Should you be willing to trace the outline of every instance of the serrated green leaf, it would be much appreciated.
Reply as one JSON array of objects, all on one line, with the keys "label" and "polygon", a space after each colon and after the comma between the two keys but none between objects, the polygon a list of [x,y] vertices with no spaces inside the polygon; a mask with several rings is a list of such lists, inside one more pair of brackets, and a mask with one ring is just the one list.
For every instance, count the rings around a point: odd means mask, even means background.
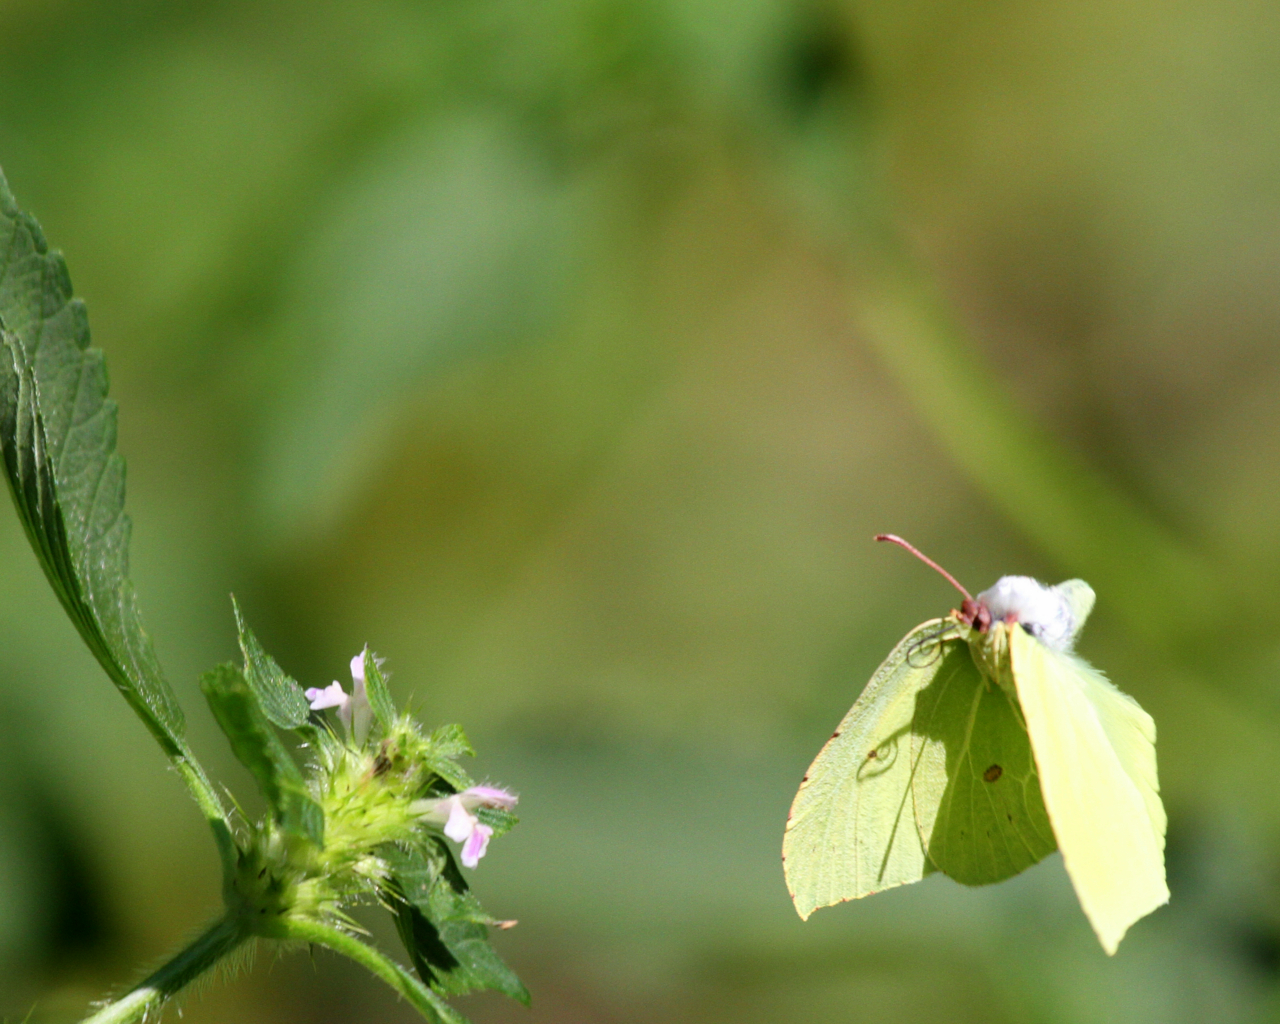
[{"label": "serrated green leaf", "polygon": [[504,808],[484,806],[483,805],[475,809],[476,816],[480,822],[493,829],[493,834],[491,838],[496,838],[508,832],[518,824],[519,817],[511,811]]},{"label": "serrated green leaf", "polygon": [[528,1005],[530,998],[527,989],[489,943],[488,926],[496,922],[481,907],[458,868],[448,847],[438,838],[431,839],[429,849],[408,851],[392,846],[381,851],[392,872],[385,887],[396,918],[397,929],[415,967],[424,982],[443,995],[458,995],[486,989],[498,991]]},{"label": "serrated green leaf", "polygon": [[219,666],[202,676],[200,684],[215,718],[228,738],[237,757],[253,775],[272,810],[275,820],[284,830],[311,840],[317,845],[323,845],[324,818],[322,808],[311,798],[299,768],[271,726],[253,690],[238,667],[228,663]]},{"label": "serrated green leaf", "polygon": [[89,329],[83,303],[73,298],[69,275],[60,254],[50,253],[37,222],[19,209],[0,174],[0,439],[7,477],[20,518],[50,582],[73,623],[110,678],[171,757],[185,756],[183,713],[161,671],[150,640],[142,626],[128,571],[130,521],[124,513],[125,465],[116,450],[116,404],[107,397],[107,373],[101,352],[89,347]]},{"label": "serrated green leaf", "polygon": [[422,756],[423,763],[442,780],[452,792],[458,792],[472,785],[472,780],[468,773],[457,764],[455,759],[461,756],[474,756],[475,752],[460,725],[448,724],[435,729],[427,739],[426,748]]},{"label": "serrated green leaf", "polygon": [[265,650],[245,623],[238,603],[233,595],[232,600],[239,637],[239,643],[244,660],[244,677],[253,691],[263,712],[272,723],[282,728],[297,729],[308,723],[310,707],[301,686],[283,670]]},{"label": "serrated green leaf", "polygon": [[457,724],[446,724],[433,730],[429,738],[429,742],[435,754],[440,757],[453,758],[461,756],[475,756],[475,751],[461,726]]},{"label": "serrated green leaf", "polygon": [[390,729],[396,716],[396,710],[380,668],[379,661],[372,651],[366,646],[363,652],[363,660],[365,675],[366,694],[375,720],[385,735]]}]

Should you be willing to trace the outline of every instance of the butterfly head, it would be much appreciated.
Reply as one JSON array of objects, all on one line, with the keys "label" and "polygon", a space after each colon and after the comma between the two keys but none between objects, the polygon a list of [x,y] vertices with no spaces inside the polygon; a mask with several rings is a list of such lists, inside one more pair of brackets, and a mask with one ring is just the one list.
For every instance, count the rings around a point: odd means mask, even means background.
[{"label": "butterfly head", "polygon": [[1094,592],[1085,581],[1074,579],[1051,587],[1027,576],[1005,576],[975,599],[952,575],[900,537],[889,534],[876,535],[876,540],[890,542],[905,549],[945,577],[965,598],[955,615],[957,619],[980,633],[987,633],[993,623],[1021,624],[1025,631],[1053,649],[1069,652],[1094,603]]},{"label": "butterfly head", "polygon": [[[1024,630],[1052,649],[1063,651],[1070,650],[1094,603],[1094,594],[1091,588],[1081,580],[1070,580],[1055,586],[1049,586],[1027,576],[1005,576],[977,596],[969,623],[980,631],[985,631],[993,621],[1020,624]],[[966,619],[966,609],[962,606],[961,617]]]},{"label": "butterfly head", "polygon": [[978,631],[984,633],[989,629],[992,622],[992,615],[987,605],[967,596],[963,601],[959,610],[956,614],[961,621]]}]

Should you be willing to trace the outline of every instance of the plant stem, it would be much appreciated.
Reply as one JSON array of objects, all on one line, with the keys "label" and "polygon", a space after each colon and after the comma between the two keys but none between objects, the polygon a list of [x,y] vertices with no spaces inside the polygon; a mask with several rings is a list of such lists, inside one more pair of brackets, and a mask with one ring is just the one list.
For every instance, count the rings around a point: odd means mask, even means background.
[{"label": "plant stem", "polygon": [[441,1024],[467,1024],[466,1019],[439,996],[424,985],[404,967],[381,952],[339,929],[313,921],[289,921],[281,938],[321,945],[346,956],[365,967],[405,998],[429,1020]]},{"label": "plant stem", "polygon": [[236,949],[248,937],[234,918],[226,917],[217,922],[193,942],[126,995],[104,1007],[96,1013],[84,1019],[80,1024],[136,1024],[145,1020],[151,1012],[159,1009],[164,1002]]},{"label": "plant stem", "polygon": [[171,761],[212,829],[222,865],[224,881],[232,877],[236,866],[236,849],[227,817],[227,813],[217,792],[192,753],[184,747],[180,754],[171,755]]}]

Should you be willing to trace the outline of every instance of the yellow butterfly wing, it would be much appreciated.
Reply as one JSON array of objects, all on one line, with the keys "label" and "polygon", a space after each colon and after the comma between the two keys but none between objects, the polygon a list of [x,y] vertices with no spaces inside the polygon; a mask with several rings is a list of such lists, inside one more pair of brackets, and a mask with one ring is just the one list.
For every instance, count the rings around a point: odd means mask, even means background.
[{"label": "yellow butterfly wing", "polygon": [[1084,683],[1086,694],[1093,705],[1122,766],[1141,795],[1160,850],[1164,850],[1167,819],[1159,793],[1155,747],[1156,733],[1155,723],[1134,699],[1118,690],[1103,674],[1078,657],[1069,654],[1059,656],[1069,658],[1078,668]]},{"label": "yellow butterfly wing", "polygon": [[1070,877],[1085,912],[1107,954],[1113,954],[1129,926],[1168,900],[1163,854],[1166,818],[1158,794],[1153,721],[1134,701],[1114,688],[1103,676],[1077,656],[1050,649],[1017,626],[1009,627],[1009,649],[1013,678],[1035,756],[1045,804]]},{"label": "yellow butterfly wing", "polygon": [[[914,763],[911,732],[918,694],[943,673],[964,665],[978,678],[958,631],[943,620],[930,620],[910,632],[887,657],[811,765],[793,801],[784,836],[783,859],[787,885],[798,913],[804,920],[816,909],[921,879],[931,868],[917,827],[911,788],[918,765]],[[945,776],[930,788],[942,794]]]}]

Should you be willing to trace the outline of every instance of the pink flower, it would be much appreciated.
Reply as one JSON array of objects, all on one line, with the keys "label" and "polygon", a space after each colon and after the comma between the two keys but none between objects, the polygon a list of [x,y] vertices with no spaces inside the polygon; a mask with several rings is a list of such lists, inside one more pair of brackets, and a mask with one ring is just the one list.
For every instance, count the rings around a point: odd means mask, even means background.
[{"label": "pink flower", "polygon": [[324,689],[312,688],[306,690],[305,695],[310,703],[310,708],[317,711],[330,708],[344,709],[348,703],[350,699],[339,682],[335,681]]},{"label": "pink flower", "polygon": [[485,854],[489,840],[493,833],[493,828],[477,822],[470,833],[461,850],[461,860],[464,866],[471,868],[477,867],[479,860]]},{"label": "pink flower", "polygon": [[339,682],[335,681],[325,688],[309,688],[304,692],[312,710],[317,711],[335,707],[349,737],[353,738],[358,746],[362,746],[367,737],[372,717],[372,710],[367,697],[364,668],[364,651],[351,659],[350,668],[353,680],[353,690],[350,695],[345,692]]},{"label": "pink flower", "polygon": [[518,802],[518,796],[500,788],[483,785],[470,787],[457,796],[469,807],[484,806],[507,810],[514,809]]},{"label": "pink flower", "polygon": [[474,812],[479,806],[508,810],[516,806],[519,797],[500,788],[488,786],[473,786],[460,793],[440,799],[414,801],[410,808],[425,823],[443,827],[444,834],[449,838],[462,844],[460,858],[464,866],[474,869],[487,850],[488,843],[493,834],[493,828],[480,822]]}]

